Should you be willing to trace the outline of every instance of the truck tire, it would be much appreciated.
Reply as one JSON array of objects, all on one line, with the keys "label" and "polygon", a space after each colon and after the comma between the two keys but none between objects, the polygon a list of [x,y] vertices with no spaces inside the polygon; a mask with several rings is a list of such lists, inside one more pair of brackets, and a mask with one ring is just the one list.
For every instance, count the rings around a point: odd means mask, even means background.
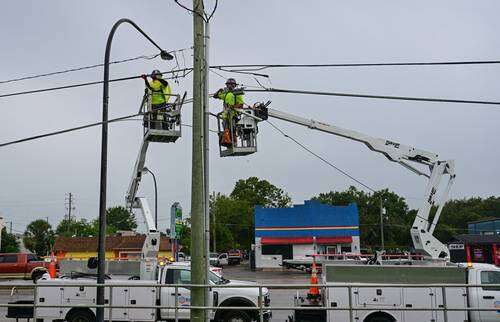
[{"label": "truck tire", "polygon": [[32,272],[31,277],[33,281],[34,284],[36,284],[39,279],[47,272],[43,270],[36,270]]},{"label": "truck tire", "polygon": [[394,322],[396,321],[392,316],[388,314],[383,312],[378,312],[380,313],[376,313],[369,315],[365,320],[364,318],[364,322]]},{"label": "truck tire", "polygon": [[223,317],[223,322],[250,322],[253,320],[252,319],[248,313],[244,311],[228,311]]},{"label": "truck tire", "polygon": [[93,322],[97,321],[95,316],[90,310],[86,309],[72,309],[67,315],[65,320],[68,322]]}]

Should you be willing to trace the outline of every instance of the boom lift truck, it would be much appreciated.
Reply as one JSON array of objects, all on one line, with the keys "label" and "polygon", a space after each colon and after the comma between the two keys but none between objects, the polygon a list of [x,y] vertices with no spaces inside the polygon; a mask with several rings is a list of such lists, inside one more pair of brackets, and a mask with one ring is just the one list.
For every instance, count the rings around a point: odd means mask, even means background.
[{"label": "boom lift truck", "polygon": [[139,150],[125,199],[126,204],[128,209],[140,209],[145,220],[147,231],[141,254],[141,258],[140,279],[155,280],[157,257],[159,251],[160,241],[160,233],[157,229],[148,203],[146,197],[136,197],[137,193],[142,176],[147,152],[150,142],[169,143],[175,143],[178,138],[181,137],[181,111],[186,95],[186,91],[182,97],[178,96],[173,104],[168,104],[166,110],[159,114],[158,119],[154,119],[152,113],[145,113],[147,111],[151,111],[151,100],[146,91],[139,111],[144,113],[144,137]]},{"label": "boom lift truck", "polygon": [[[404,265],[388,265],[378,260],[379,266],[326,264],[323,268],[322,284],[330,288],[322,290],[321,294],[311,294],[306,298],[297,295],[294,299],[295,305],[305,308],[295,310],[289,321],[294,322],[342,322],[349,321],[372,322],[391,322],[398,321],[415,322],[430,321],[434,322],[449,321],[491,322],[500,320],[499,302],[494,300],[500,297],[500,292],[495,284],[500,281],[500,269],[488,264],[458,265],[449,263],[449,252],[446,246],[432,235],[437,224],[443,207],[455,178],[454,165],[453,160],[440,160],[437,154],[385,139],[377,138],[355,131],[324,123],[268,108],[269,102],[265,104],[257,104],[251,109],[239,109],[240,116],[231,132],[242,134],[230,150],[221,148],[221,156],[238,156],[239,148],[251,149],[256,152],[257,123],[271,117],[363,143],[371,150],[383,154],[389,161],[396,162],[414,173],[428,178],[424,202],[420,207],[410,230],[415,250],[423,255],[426,260],[414,261],[410,260]],[[449,177],[439,199],[437,194],[440,183],[444,176]],[[349,306],[350,310],[333,311],[324,309]],[[438,207],[431,223],[430,212],[433,206]],[[428,172],[416,168],[415,164],[423,165],[429,168]],[[465,284],[484,284],[484,287],[464,287]],[[404,284],[422,284],[421,287],[408,287]],[[458,284],[449,288],[438,286],[443,284]],[[479,311],[468,311],[472,307],[479,308]],[[405,311],[414,306],[417,311]],[[445,312],[443,308],[453,309]]]},{"label": "boom lift truck", "polygon": [[[449,259],[449,251],[446,246],[433,236],[433,232],[439,219],[443,207],[455,178],[454,160],[439,160],[438,155],[434,153],[422,150],[393,141],[374,137],[355,131],[324,123],[268,108],[269,102],[265,104],[256,104],[253,108],[237,109],[240,117],[230,132],[239,133],[238,137],[231,148],[220,147],[222,157],[242,155],[241,151],[248,151],[247,155],[257,151],[257,138],[258,128],[257,123],[272,117],[320,131],[363,143],[371,150],[383,154],[388,160],[399,164],[418,175],[426,176],[429,180],[426,189],[423,203],[419,209],[411,229],[411,234],[415,250],[431,259]],[[448,175],[448,182],[439,199],[435,196],[444,175]],[[431,223],[429,220],[430,212],[433,205],[438,207]],[[423,165],[429,168],[429,172],[423,171],[413,165],[413,163]]]}]

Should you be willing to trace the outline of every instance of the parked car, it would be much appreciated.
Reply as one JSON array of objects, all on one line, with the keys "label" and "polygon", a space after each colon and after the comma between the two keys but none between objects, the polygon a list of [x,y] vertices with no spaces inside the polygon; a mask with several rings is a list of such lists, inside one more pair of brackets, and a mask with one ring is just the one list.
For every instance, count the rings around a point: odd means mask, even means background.
[{"label": "parked car", "polygon": [[48,272],[49,263],[40,258],[36,254],[24,253],[2,253],[0,256],[0,278],[14,278],[31,279],[35,282],[45,274]]},{"label": "parked car", "polygon": [[222,254],[214,253],[210,253],[210,265],[214,266],[219,267],[227,266],[229,264],[228,259],[228,254],[226,253],[220,253]]}]

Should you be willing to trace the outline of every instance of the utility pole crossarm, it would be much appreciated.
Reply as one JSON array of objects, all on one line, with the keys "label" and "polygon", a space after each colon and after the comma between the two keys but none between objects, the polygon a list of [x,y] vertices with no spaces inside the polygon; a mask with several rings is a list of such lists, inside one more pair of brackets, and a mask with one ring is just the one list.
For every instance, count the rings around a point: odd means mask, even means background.
[{"label": "utility pole crossarm", "polygon": [[[309,128],[332,134],[363,143],[371,150],[377,152],[381,153],[387,157],[390,161],[396,162],[408,167],[404,160],[416,162],[428,165],[431,165],[438,160],[438,155],[434,153],[418,149],[396,142],[380,138],[373,137],[353,130],[346,129],[333,125],[297,116],[284,112],[272,109],[268,109],[268,115],[272,117],[293,123],[305,126]],[[413,167],[412,171],[417,170]]]}]

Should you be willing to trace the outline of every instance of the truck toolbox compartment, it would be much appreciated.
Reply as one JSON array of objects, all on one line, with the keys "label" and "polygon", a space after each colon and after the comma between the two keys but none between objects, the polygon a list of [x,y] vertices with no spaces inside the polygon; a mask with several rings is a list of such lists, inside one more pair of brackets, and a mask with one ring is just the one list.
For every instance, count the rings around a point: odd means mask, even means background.
[{"label": "truck toolbox compartment", "polygon": [[[6,317],[8,318],[25,319],[33,318],[34,312],[33,306],[29,307],[10,307],[9,305]],[[8,304],[29,304],[33,305],[35,301],[29,300],[21,300],[13,302],[8,302]]]}]

